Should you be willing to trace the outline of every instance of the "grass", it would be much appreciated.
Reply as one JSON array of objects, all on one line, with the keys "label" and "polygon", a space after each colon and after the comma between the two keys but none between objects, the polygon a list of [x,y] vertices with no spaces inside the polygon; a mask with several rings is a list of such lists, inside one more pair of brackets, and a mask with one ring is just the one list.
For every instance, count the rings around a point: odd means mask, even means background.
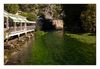
[{"label": "grass", "polygon": [[95,36],[91,36],[87,34],[89,33],[79,35],[77,34],[71,34],[65,33],[64,37],[61,33],[57,32],[50,32],[46,33],[42,32],[37,32],[36,34],[36,38],[34,42],[33,41],[33,45],[31,51],[31,52],[28,59],[27,60],[26,64],[33,65],[95,65],[96,63],[96,38]]},{"label": "grass", "polygon": [[70,53],[66,52],[71,56],[67,56],[71,58],[71,60],[73,60],[74,61],[69,61],[70,64],[80,64],[89,65],[96,64],[96,37],[94,36],[89,36],[87,32],[86,34],[79,35],[75,34],[64,34],[66,35],[65,38],[66,44],[65,45],[68,49],[66,50],[70,51]]}]

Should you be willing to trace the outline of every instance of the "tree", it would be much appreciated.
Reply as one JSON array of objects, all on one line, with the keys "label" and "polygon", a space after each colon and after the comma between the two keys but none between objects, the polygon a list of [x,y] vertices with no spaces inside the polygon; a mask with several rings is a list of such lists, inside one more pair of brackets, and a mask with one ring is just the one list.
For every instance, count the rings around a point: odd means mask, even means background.
[{"label": "tree", "polygon": [[5,10],[10,13],[14,13],[14,14],[18,12],[19,8],[19,5],[17,4],[4,4],[4,10]]},{"label": "tree", "polygon": [[83,23],[83,25],[82,25],[84,29],[86,32],[90,32],[95,33],[96,31],[96,5],[94,4],[90,4],[86,6],[87,9],[81,13],[81,19]]},{"label": "tree", "polygon": [[62,9],[62,5],[60,4],[54,4],[56,5],[51,5],[53,14],[53,18],[56,19],[62,18],[61,17]]}]

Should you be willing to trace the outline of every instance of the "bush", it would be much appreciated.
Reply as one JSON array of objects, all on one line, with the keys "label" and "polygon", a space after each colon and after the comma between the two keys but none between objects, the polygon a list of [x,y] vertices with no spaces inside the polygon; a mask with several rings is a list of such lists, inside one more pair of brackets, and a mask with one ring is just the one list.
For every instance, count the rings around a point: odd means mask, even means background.
[{"label": "bush", "polygon": [[4,6],[4,10],[8,11],[6,12],[14,13],[14,14],[18,12],[19,8],[18,4],[5,4]]},{"label": "bush", "polygon": [[20,15],[27,17],[28,20],[32,21],[36,21],[37,17],[36,15],[31,13],[24,12]]},{"label": "bush", "polygon": [[27,17],[28,20],[32,21],[36,21],[36,17],[37,19],[36,15],[35,15],[31,13],[29,13]]}]

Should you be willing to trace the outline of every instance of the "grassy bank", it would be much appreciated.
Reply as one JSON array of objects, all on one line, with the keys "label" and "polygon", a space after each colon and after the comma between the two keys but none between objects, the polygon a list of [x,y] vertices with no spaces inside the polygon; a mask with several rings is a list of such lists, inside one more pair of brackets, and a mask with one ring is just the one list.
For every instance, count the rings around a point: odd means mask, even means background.
[{"label": "grassy bank", "polygon": [[36,35],[35,41],[33,41],[33,45],[31,51],[31,52],[28,59],[27,60],[26,64],[42,65],[46,64],[47,65],[60,65],[64,64],[71,65],[95,65],[96,63],[96,38],[95,36],[91,36],[88,34],[86,34],[88,33],[79,35],[77,34],[70,34],[66,33],[64,36],[60,33],[62,32],[50,32],[46,33],[42,32],[37,32]]}]

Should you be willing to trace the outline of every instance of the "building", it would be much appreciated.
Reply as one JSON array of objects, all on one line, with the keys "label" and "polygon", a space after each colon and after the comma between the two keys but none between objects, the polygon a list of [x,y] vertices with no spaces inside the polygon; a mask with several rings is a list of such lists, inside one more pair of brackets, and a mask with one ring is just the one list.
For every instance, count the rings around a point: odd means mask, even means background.
[{"label": "building", "polygon": [[27,17],[22,16],[9,13],[5,11],[4,12],[4,39],[10,38],[11,37],[17,35],[19,36],[21,34],[25,33],[25,34],[29,32],[35,31],[36,26],[36,22],[34,21],[30,21],[25,18]]}]

